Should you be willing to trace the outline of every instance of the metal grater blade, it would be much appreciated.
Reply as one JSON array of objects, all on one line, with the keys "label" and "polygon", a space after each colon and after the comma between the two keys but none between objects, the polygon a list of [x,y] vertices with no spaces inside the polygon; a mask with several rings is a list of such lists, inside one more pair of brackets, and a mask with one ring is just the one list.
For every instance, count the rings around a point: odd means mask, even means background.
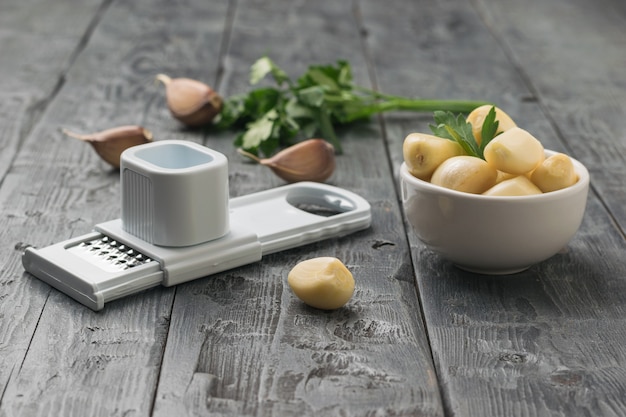
[{"label": "metal grater blade", "polygon": [[107,236],[103,235],[101,236],[81,243],[67,249],[69,251],[108,272],[117,272],[126,270],[154,261],[142,253]]}]

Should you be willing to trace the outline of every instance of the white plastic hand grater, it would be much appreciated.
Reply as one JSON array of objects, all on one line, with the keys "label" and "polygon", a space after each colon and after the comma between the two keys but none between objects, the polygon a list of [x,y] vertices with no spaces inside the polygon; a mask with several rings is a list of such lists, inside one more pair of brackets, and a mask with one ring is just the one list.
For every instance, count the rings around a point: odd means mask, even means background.
[{"label": "white plastic hand grater", "polygon": [[301,182],[229,200],[227,158],[222,154],[191,142],[169,140],[142,145],[125,150],[121,158],[122,218],[96,225],[93,232],[40,249],[26,248],[22,258],[25,270],[94,310],[101,310],[107,302],[159,285],[170,286],[261,260],[263,255],[368,228],[371,222],[370,204],[361,197],[344,189],[319,183]]}]

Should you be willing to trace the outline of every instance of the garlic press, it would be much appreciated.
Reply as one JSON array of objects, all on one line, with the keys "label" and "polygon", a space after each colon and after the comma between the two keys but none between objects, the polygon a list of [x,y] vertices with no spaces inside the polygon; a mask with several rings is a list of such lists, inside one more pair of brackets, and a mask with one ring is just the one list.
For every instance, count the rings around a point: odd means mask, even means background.
[{"label": "garlic press", "polygon": [[371,209],[369,203],[357,194],[335,186],[311,182],[295,183],[235,198],[229,198],[227,158],[223,154],[192,142],[173,140],[163,140],[129,148],[122,153],[120,168],[121,202],[121,218],[95,225],[92,232],[39,249],[28,247],[22,255],[22,262],[26,271],[93,310],[101,310],[107,302],[159,285],[171,286],[261,260],[264,255],[365,229],[371,225]]}]

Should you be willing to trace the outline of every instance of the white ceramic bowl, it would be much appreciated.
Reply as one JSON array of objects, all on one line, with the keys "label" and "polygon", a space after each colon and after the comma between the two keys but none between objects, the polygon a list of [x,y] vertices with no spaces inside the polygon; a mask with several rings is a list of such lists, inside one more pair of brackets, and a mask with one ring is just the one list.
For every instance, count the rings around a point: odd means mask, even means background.
[{"label": "white ceramic bowl", "polygon": [[[577,183],[565,189],[533,196],[509,197],[476,195],[447,189],[416,178],[409,173],[405,164],[401,165],[400,175],[403,205],[407,219],[419,239],[429,248],[463,269],[484,274],[510,274],[522,271],[533,265],[549,258],[561,250],[576,233],[582,221],[586,205],[589,183],[589,172],[579,161],[573,160],[579,178]],[[546,157],[556,152],[546,150]]]}]

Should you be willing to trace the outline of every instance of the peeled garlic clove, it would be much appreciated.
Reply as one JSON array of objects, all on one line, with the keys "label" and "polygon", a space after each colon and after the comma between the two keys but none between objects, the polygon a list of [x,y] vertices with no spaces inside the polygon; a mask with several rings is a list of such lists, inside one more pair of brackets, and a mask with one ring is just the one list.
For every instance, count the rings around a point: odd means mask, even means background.
[{"label": "peeled garlic clove", "polygon": [[159,74],[156,78],[164,84],[166,88],[166,98],[169,109],[172,115],[181,122],[187,126],[194,127],[205,125],[211,122],[217,114],[221,111],[223,102],[222,97],[209,86],[199,81],[187,78],[172,78],[164,74]]},{"label": "peeled garlic clove", "polygon": [[525,196],[539,194],[543,192],[525,176],[521,175],[500,182],[483,193],[483,195],[492,196]]},{"label": "peeled garlic clove", "polygon": [[487,162],[497,170],[516,175],[526,174],[539,166],[545,158],[543,145],[537,139],[528,132],[518,127],[514,127],[507,130],[496,137],[487,144],[484,150],[484,157]]},{"label": "peeled garlic clove", "polygon": [[349,301],[353,294],[355,286],[355,282],[351,273],[348,269],[339,259],[332,257],[320,257],[303,261],[297,264],[288,274],[288,283],[295,295],[308,305],[312,307],[327,310],[336,309],[343,306]]},{"label": "peeled garlic clove", "polygon": [[302,181],[306,181],[323,182],[333,174],[336,165],[334,147],[328,142],[322,139],[309,139],[287,148],[286,148],[269,158],[260,158],[250,153],[240,149],[238,151],[245,156],[252,159],[261,164],[270,168],[279,177],[290,183]]},{"label": "peeled garlic clove", "polygon": [[[466,121],[472,125],[472,129],[473,135],[478,145],[480,145],[482,141],[482,128],[484,121],[491,109],[493,105],[485,105],[478,107],[468,114]],[[517,126],[510,116],[501,109],[495,106],[496,121],[498,121],[498,127],[496,134],[500,133]]]},{"label": "peeled garlic clove", "polygon": [[572,161],[567,155],[561,153],[557,153],[544,160],[542,164],[534,170],[530,177],[531,181],[544,192],[550,192],[569,187],[577,182],[578,178]]},{"label": "peeled garlic clove", "polygon": [[410,173],[417,178],[428,181],[438,166],[444,161],[454,156],[463,155],[464,151],[458,142],[427,134],[417,133],[411,133],[405,139],[403,143],[403,156]]},{"label": "peeled garlic clove", "polygon": [[119,168],[121,155],[124,150],[134,146],[151,142],[153,138],[152,133],[148,130],[140,126],[134,125],[129,125],[109,129],[91,134],[78,134],[65,129],[62,130],[66,135],[90,143],[98,155],[105,161],[115,168]]},{"label": "peeled garlic clove", "polygon": [[443,162],[434,172],[431,179],[431,183],[440,186],[458,191],[477,194],[481,194],[496,184],[497,171],[484,160],[473,156],[462,155],[450,158]]}]

